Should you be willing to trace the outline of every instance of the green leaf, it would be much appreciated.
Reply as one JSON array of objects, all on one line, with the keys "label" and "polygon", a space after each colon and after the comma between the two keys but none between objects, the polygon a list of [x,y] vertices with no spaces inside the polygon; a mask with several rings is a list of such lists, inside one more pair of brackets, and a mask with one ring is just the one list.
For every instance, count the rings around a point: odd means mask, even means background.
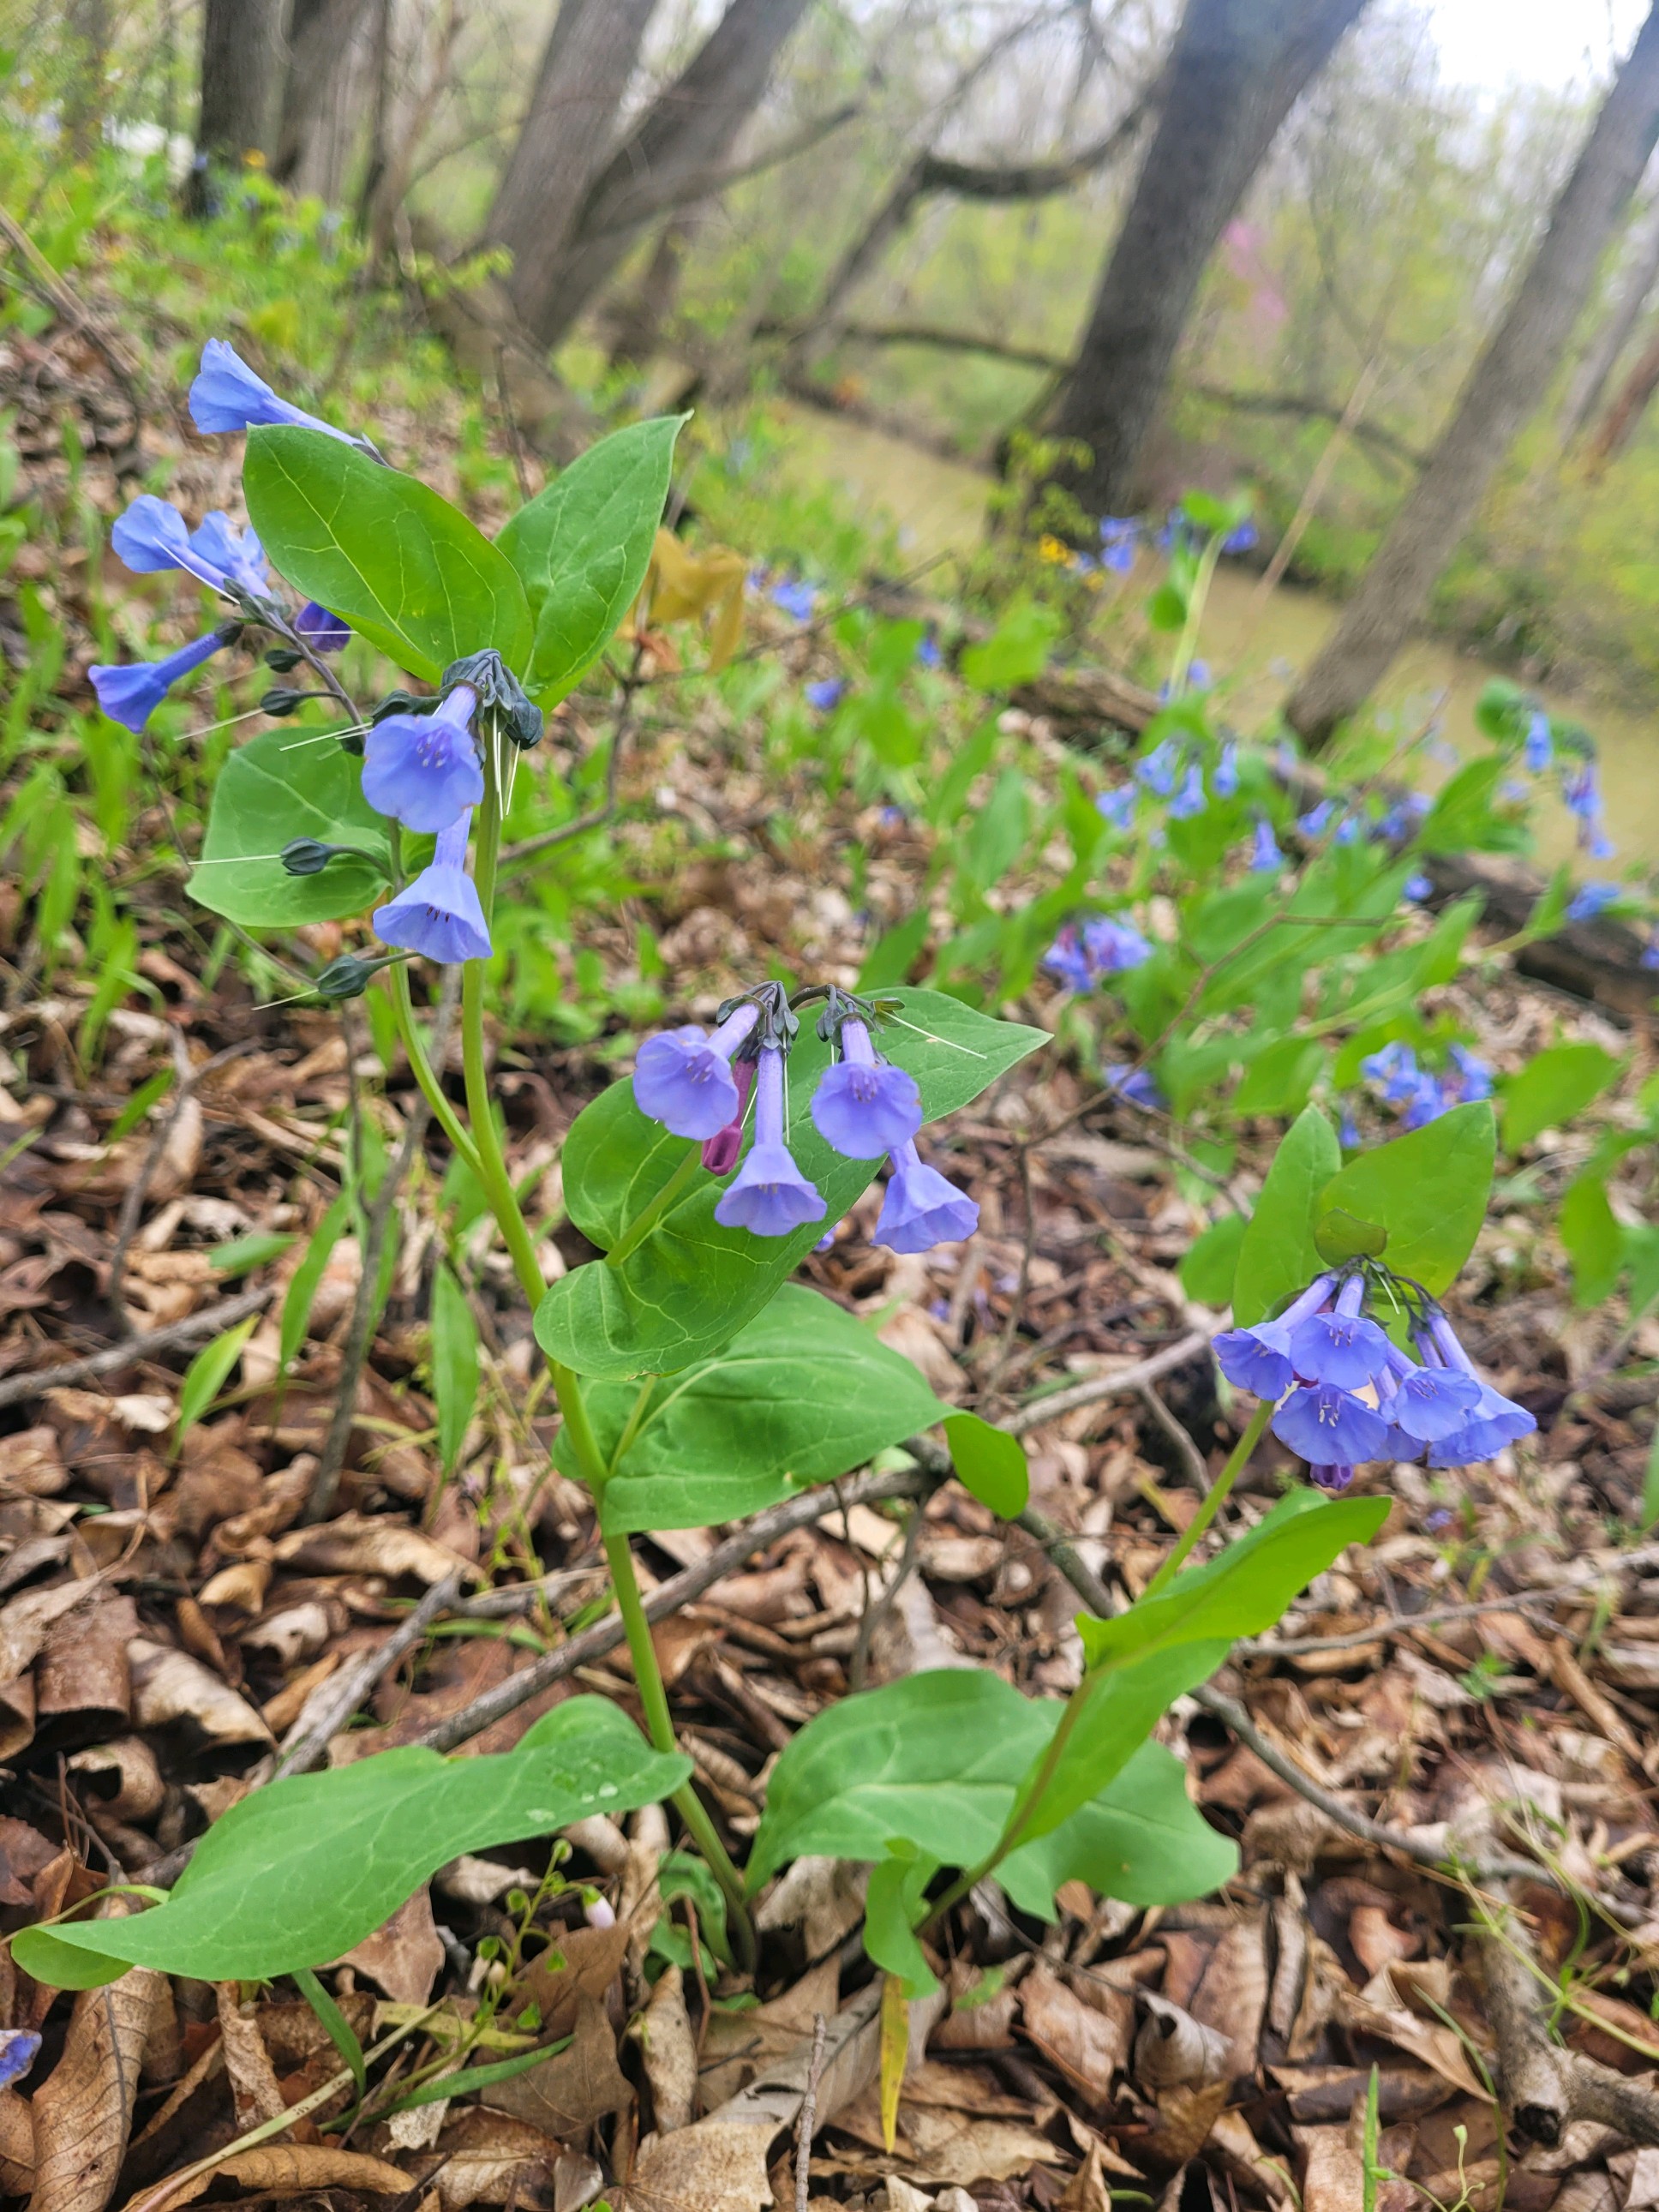
[{"label": "green leaf", "polygon": [[1598,1175],[1585,1173],[1571,1183],[1563,1197],[1557,1230],[1572,1266],[1574,1304],[1581,1308],[1593,1307],[1610,1294],[1616,1284],[1625,1259],[1625,1240],[1608,1200],[1605,1182]]},{"label": "green leaf", "polygon": [[[604,1520],[607,1532],[701,1527],[739,1518],[781,1500],[795,1486],[831,1480],[889,1447],[937,1424],[945,1411],[912,1363],[882,1344],[857,1317],[805,1285],[784,1284],[769,1306],[716,1355],[653,1382],[641,1408],[637,1384],[599,1382],[586,1393],[596,1437],[608,1462],[630,1425],[632,1433],[617,1473],[605,1486]],[[562,1431],[555,1443],[555,1463],[573,1477],[580,1472]]]},{"label": "green leaf", "polygon": [[1188,608],[1188,598],[1172,582],[1162,582],[1147,600],[1147,617],[1152,627],[1162,632],[1171,633],[1182,630],[1186,622]]},{"label": "green leaf", "polygon": [[176,1452],[186,1431],[210,1408],[240,1356],[243,1346],[261,1317],[258,1314],[250,1316],[210,1341],[197,1354],[185,1372],[180,1389],[178,1419],[173,1446]]},{"label": "green leaf", "polygon": [[1316,1224],[1315,1243],[1322,1261],[1328,1266],[1339,1267],[1360,1258],[1381,1258],[1388,1245],[1388,1231],[1377,1224],[1362,1220],[1339,1206],[1322,1212]]},{"label": "green leaf", "polygon": [[1279,1146],[1242,1242],[1233,1288],[1234,1318],[1238,1326],[1251,1325],[1275,1311],[1321,1273],[1321,1261],[1313,1237],[1320,1196],[1341,1168],[1341,1152],[1330,1122],[1316,1106],[1304,1109]]},{"label": "green leaf", "polygon": [[667,495],[675,442],[687,415],[641,421],[605,437],[574,462],[510,520],[495,542],[521,579],[536,630],[526,686],[546,707],[566,696],[606,644],[642,586]]},{"label": "green leaf", "polygon": [[924,903],[901,922],[884,933],[867,952],[860,970],[855,988],[861,994],[903,983],[929,937],[933,919]]},{"label": "green leaf", "polygon": [[282,1256],[296,1242],[293,1233],[282,1231],[253,1232],[212,1248],[208,1254],[209,1263],[215,1273],[233,1279]]},{"label": "green leaf", "polygon": [[605,1699],[578,1696],[535,1723],[512,1753],[450,1759],[414,1746],[373,1754],[339,1769],[280,1780],[240,1801],[208,1830],[166,1904],[131,1919],[25,1929],[13,1942],[23,1968],[66,1989],[95,1986],[127,1966],[145,1966],[204,1980],[260,1979],[335,1960],[380,1925],[435,1869],[461,1854],[554,1832],[592,1813],[617,1814],[669,1795],[690,1772],[688,1759],[653,1752],[624,1715]]},{"label": "green leaf", "polygon": [[1238,1847],[1209,1824],[1188,1796],[1185,1765],[1162,1745],[1143,1741],[1104,1790],[1046,1835],[1016,1850],[998,1869],[996,1876],[1018,1907],[1043,1918],[1054,1917],[1054,1895],[1067,1880],[1081,1880],[1099,1894],[1148,1908],[1208,1895],[1237,1875]]},{"label": "green leaf", "polygon": [[988,691],[1008,691],[1033,680],[1046,665],[1049,650],[1063,625],[1060,613],[1040,602],[1023,598],[1009,607],[990,638],[969,647],[960,655],[959,670],[965,683]]},{"label": "green leaf", "polygon": [[981,893],[990,890],[1006,876],[1023,852],[1028,830],[1027,775],[1018,769],[1009,768],[1002,773],[986,802],[966,829],[959,845],[962,873]]},{"label": "green leaf", "polygon": [[1231,1101],[1233,1111],[1239,1115],[1287,1116],[1298,1113],[1305,1105],[1324,1065],[1325,1048],[1319,1042],[1291,1036],[1277,1039],[1255,1057]]},{"label": "green leaf", "polygon": [[1563,1042],[1540,1052],[1505,1084],[1502,1101],[1502,1137],[1505,1151],[1513,1153],[1548,1127],[1559,1126],[1579,1113],[1617,1078],[1623,1063],[1597,1044]]},{"label": "green leaf", "polygon": [[359,2099],[367,2093],[366,2060],[359,2038],[330,1993],[323,1987],[312,1968],[301,1966],[292,1970],[292,1978],[312,2008],[352,2075]]},{"label": "green leaf", "polygon": [[334,1248],[348,1224],[351,1213],[350,1200],[343,1192],[331,1203],[313,1233],[303,1257],[291,1277],[283,1299],[279,1331],[279,1376],[285,1375],[304,1340],[313,1299]]},{"label": "green leaf", "polygon": [[531,656],[532,630],[525,591],[511,562],[460,513],[426,485],[320,432],[283,426],[255,428],[247,437],[242,481],[250,520],[275,568],[290,585],[343,617],[409,672],[433,680],[453,659],[493,647],[521,675]]},{"label": "green leaf", "polygon": [[956,1413],[944,1419],[945,1434],[957,1475],[972,1494],[1004,1520],[1015,1519],[1024,1509],[1029,1498],[1029,1472],[1025,1450],[1016,1437],[989,1424],[973,1413]]},{"label": "green leaf", "polygon": [[456,1466],[477,1397],[479,1381],[478,1338],[476,1323],[466,1293],[449,1267],[441,1260],[434,1271],[430,1315],[432,1377],[435,1401],[441,1464],[447,1476]]},{"label": "green leaf", "polygon": [[[765,1239],[716,1224],[713,1215],[724,1185],[699,1172],[683,1197],[622,1264],[577,1268],[552,1285],[536,1315],[538,1339],[552,1358],[601,1380],[673,1372],[720,1349],[763,1307],[830,1224],[844,1214],[872,1180],[877,1164],[848,1160],[830,1150],[810,1118],[811,1095],[828,1060],[828,1047],[805,1023],[790,1058],[789,1148],[826,1201],[825,1216],[786,1238]],[[611,1249],[684,1161],[689,1146],[639,1113],[628,1082],[602,1092],[573,1125],[563,1155],[564,1189],[571,1219],[600,1249]],[[906,988],[882,996],[896,1017],[881,1030],[881,1049],[916,1077],[929,1121],[956,1111],[1048,1038],[1042,1030],[993,1019],[940,993]]]},{"label": "green leaf", "polygon": [[937,1866],[905,1839],[897,1838],[870,1871],[866,1901],[864,1942],[867,1955],[883,1971],[898,1977],[907,2000],[930,1996],[940,1987],[914,1931],[913,1922],[919,1917],[926,1887]]},{"label": "green leaf", "polygon": [[1483,1100],[1456,1107],[1431,1123],[1358,1156],[1325,1186],[1319,1203],[1322,1215],[1340,1208],[1358,1220],[1386,1229],[1388,1241],[1382,1255],[1389,1267],[1438,1295],[1448,1288],[1468,1257],[1486,1215],[1496,1149],[1496,1127],[1491,1105]]},{"label": "green leaf", "polygon": [[[390,878],[390,857],[385,823],[362,796],[361,763],[331,736],[284,727],[263,732],[228,755],[214,790],[202,852],[189,878],[188,890],[196,902],[244,927],[281,929],[355,915],[376,900]],[[278,858],[284,847],[299,837],[360,848],[372,858],[337,857],[313,876],[290,875]]]},{"label": "green leaf", "polygon": [[1656,1421],[1646,1465],[1642,1495],[1640,1530],[1645,1537],[1659,1521],[1659,1422]]},{"label": "green leaf", "polygon": [[1201,1232],[1180,1263],[1178,1273],[1182,1289],[1194,1301],[1215,1308],[1224,1308],[1231,1302],[1239,1256],[1248,1226],[1248,1217],[1237,1212],[1224,1214]]}]

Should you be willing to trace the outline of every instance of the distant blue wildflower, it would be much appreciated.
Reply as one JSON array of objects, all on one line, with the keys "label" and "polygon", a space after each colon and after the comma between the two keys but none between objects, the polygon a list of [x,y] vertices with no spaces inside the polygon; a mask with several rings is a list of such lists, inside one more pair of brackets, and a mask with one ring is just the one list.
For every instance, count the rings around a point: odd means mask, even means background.
[{"label": "distant blue wildflower", "polygon": [[1236,742],[1230,739],[1223,746],[1212,779],[1212,789],[1218,797],[1229,799],[1237,795],[1239,785],[1238,749]]},{"label": "distant blue wildflower", "polygon": [[922,1253],[942,1243],[963,1241],[973,1234],[979,1222],[979,1205],[937,1171],[921,1162],[914,1140],[894,1149],[892,1174],[886,1187],[873,1241],[902,1254]]},{"label": "distant blue wildflower", "polygon": [[1138,801],[1138,793],[1133,784],[1130,783],[1097,794],[1095,800],[1096,808],[1111,828],[1125,833],[1131,828]]},{"label": "distant blue wildflower", "polygon": [[1339,846],[1352,846],[1359,837],[1362,825],[1358,817],[1349,814],[1344,816],[1334,831],[1334,842]]},{"label": "distant blue wildflower", "polygon": [[1537,709],[1530,716],[1523,747],[1523,759],[1526,769],[1534,775],[1542,774],[1549,766],[1553,754],[1550,716],[1541,709]]},{"label": "distant blue wildflower", "polygon": [[485,785],[470,725],[478,701],[471,686],[457,684],[430,714],[401,713],[386,716],[371,726],[365,737],[362,789],[371,807],[416,830],[435,833],[447,827],[462,810],[482,804]]},{"label": "distant blue wildflower", "polygon": [[753,1002],[740,1003],[710,1035],[694,1024],[653,1036],[639,1050],[633,1080],[634,1097],[640,1111],[680,1137],[708,1140],[713,1139],[740,1114],[742,1103],[732,1065],[735,1054],[756,1027],[760,1011]]},{"label": "distant blue wildflower", "polygon": [[235,433],[260,425],[288,424],[311,428],[351,445],[358,440],[283,400],[222,339],[209,339],[203,351],[200,368],[189,392],[189,408],[196,429],[204,434]]},{"label": "distant blue wildflower", "polygon": [[1434,887],[1431,878],[1421,871],[1416,871],[1407,877],[1401,887],[1401,895],[1408,902],[1419,903],[1431,896]]},{"label": "distant blue wildflower", "polygon": [[1316,838],[1322,834],[1330,821],[1334,811],[1334,802],[1328,799],[1318,802],[1315,807],[1297,817],[1296,828],[1304,838]]},{"label": "distant blue wildflower", "polygon": [[760,1237],[780,1237],[824,1216],[826,1206],[821,1194],[794,1163],[784,1138],[784,1054],[778,1045],[768,1043],[760,1054],[755,1098],[755,1138],[745,1160],[715,1206],[715,1219],[724,1226],[745,1228]]},{"label": "distant blue wildflower", "polygon": [[351,635],[349,626],[340,617],[313,600],[309,600],[294,618],[294,629],[317,653],[342,651]]},{"label": "distant blue wildflower", "polygon": [[141,732],[173,686],[234,640],[234,626],[227,626],[197,640],[155,663],[93,665],[87,672],[103,714],[135,732]]},{"label": "distant blue wildflower", "polygon": [[1168,798],[1174,790],[1179,757],[1171,741],[1165,738],[1134,764],[1133,773],[1135,780],[1161,797]]},{"label": "distant blue wildflower", "polygon": [[1181,820],[1193,818],[1206,811],[1207,803],[1201,769],[1195,762],[1188,767],[1179,787],[1169,799],[1168,810],[1170,819]]},{"label": "distant blue wildflower", "polygon": [[817,712],[826,713],[831,711],[838,703],[846,690],[845,680],[838,677],[831,677],[808,683],[804,687],[804,696],[808,704]]},{"label": "distant blue wildflower", "polygon": [[374,913],[374,926],[381,940],[449,965],[489,956],[491,940],[476,887],[465,866],[471,817],[469,809],[439,833],[432,861],[404,890]]},{"label": "distant blue wildflower", "polygon": [[1650,929],[1639,958],[1639,964],[1644,970],[1652,971],[1659,969],[1659,924]]},{"label": "distant blue wildflower", "polygon": [[1222,538],[1220,550],[1224,555],[1240,556],[1255,550],[1259,542],[1259,531],[1254,520],[1247,518],[1237,525]]},{"label": "distant blue wildflower", "polygon": [[1207,663],[1200,658],[1195,658],[1189,663],[1187,673],[1187,686],[1191,690],[1202,690],[1209,688],[1212,681],[1212,673]]},{"label": "distant blue wildflower", "polygon": [[1076,925],[1066,924],[1042,957],[1042,968],[1057,977],[1068,988],[1082,994],[1093,988],[1097,979],[1092,965],[1083,948]]},{"label": "distant blue wildflower", "polygon": [[1408,1132],[1422,1127],[1439,1118],[1446,1111],[1450,1102],[1441,1083],[1428,1071],[1420,1071],[1409,1094],[1404,1101],[1400,1122],[1402,1129]]},{"label": "distant blue wildflower", "polygon": [[931,669],[936,668],[940,665],[942,655],[938,641],[931,634],[924,634],[917,643],[914,655],[915,665]]},{"label": "distant blue wildflower", "polygon": [[1591,881],[1579,886],[1566,908],[1566,920],[1576,922],[1594,921],[1622,896],[1622,886],[1605,882]]},{"label": "distant blue wildflower", "polygon": [[1255,828],[1249,866],[1255,872],[1278,872],[1284,866],[1284,855],[1277,842],[1272,824],[1266,817],[1258,817]]},{"label": "distant blue wildflower", "polygon": [[1506,778],[1499,784],[1498,796],[1506,803],[1516,805],[1526,802],[1530,797],[1529,787],[1518,778]]},{"label": "distant blue wildflower", "polygon": [[922,1121],[922,1103],[915,1077],[877,1055],[866,1025],[850,1015],[841,1021],[838,1035],[841,1058],[825,1071],[812,1097],[811,1113],[818,1132],[834,1150],[852,1159],[873,1159],[897,1151],[914,1138]]},{"label": "distant blue wildflower", "polygon": [[1148,1070],[1124,1063],[1110,1063],[1103,1067],[1103,1078],[1108,1088],[1127,1102],[1144,1110],[1162,1111],[1167,1108],[1167,1100],[1155,1078]]},{"label": "distant blue wildflower", "polygon": [[1361,1133],[1351,1110],[1345,1108],[1340,1118],[1338,1136],[1340,1147],[1346,1151],[1355,1151],[1360,1149],[1363,1142]]},{"label": "distant blue wildflower", "polygon": [[[1275,775],[1282,781],[1288,782],[1296,774],[1298,765],[1297,753],[1293,741],[1287,738],[1281,738],[1275,744],[1273,757],[1273,769]],[[1287,677],[1293,672],[1287,668],[1285,673]]]},{"label": "distant blue wildflower", "polygon": [[1493,1075],[1490,1066],[1462,1044],[1455,1042],[1450,1048],[1449,1056],[1456,1072],[1455,1076],[1448,1079],[1446,1087],[1460,1103],[1471,1103],[1492,1097],[1493,1091]]},{"label": "distant blue wildflower", "polygon": [[770,595],[774,605],[794,620],[805,622],[811,616],[817,595],[816,589],[803,580],[785,578],[773,586]]},{"label": "distant blue wildflower", "polygon": [[1122,972],[1144,963],[1152,957],[1152,946],[1141,933],[1130,922],[1111,916],[1096,916],[1084,924],[1081,934],[1084,951],[1097,978]]}]

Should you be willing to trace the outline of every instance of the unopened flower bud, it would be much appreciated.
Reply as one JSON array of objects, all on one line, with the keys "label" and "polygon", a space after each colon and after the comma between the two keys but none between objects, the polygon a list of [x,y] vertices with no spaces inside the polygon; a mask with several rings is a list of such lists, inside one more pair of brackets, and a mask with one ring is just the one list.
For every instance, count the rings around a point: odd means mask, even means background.
[{"label": "unopened flower bud", "polygon": [[283,848],[280,857],[285,871],[292,876],[309,876],[320,873],[335,854],[349,849],[303,836],[291,841]]},{"label": "unopened flower bud", "polygon": [[264,657],[268,666],[278,673],[288,673],[301,663],[302,656],[294,649],[285,647],[274,647],[268,649]]},{"label": "unopened flower bud", "polygon": [[368,960],[350,953],[339,955],[313,978],[313,988],[318,996],[332,1004],[363,995],[377,968],[385,963]]},{"label": "unopened flower bud", "polygon": [[268,690],[259,701],[260,710],[269,717],[280,718],[291,714],[306,696],[304,693],[289,687],[276,686]]}]

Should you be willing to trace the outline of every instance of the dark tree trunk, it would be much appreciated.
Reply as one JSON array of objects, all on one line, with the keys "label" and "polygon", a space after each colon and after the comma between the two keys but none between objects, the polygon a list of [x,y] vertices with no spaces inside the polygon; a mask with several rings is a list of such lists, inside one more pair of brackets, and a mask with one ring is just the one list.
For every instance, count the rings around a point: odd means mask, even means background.
[{"label": "dark tree trunk", "polygon": [[692,210],[673,217],[663,226],[647,264],[636,287],[611,310],[607,304],[609,356],[612,366],[646,363],[655,354],[665,324],[676,304],[687,256],[700,227],[701,210]]},{"label": "dark tree trunk", "polygon": [[337,73],[343,68],[367,13],[368,0],[293,0],[288,28],[289,58],[270,172],[277,183],[290,185],[304,181],[308,156],[327,119],[331,94],[337,90]]},{"label": "dark tree trunk", "polygon": [[586,191],[615,144],[619,110],[635,69],[655,0],[562,0],[541,60],[531,104],[500,184],[485,228],[485,243],[506,247],[514,256],[507,289],[521,321],[540,337],[548,302],[556,292]]},{"label": "dark tree trunk", "polygon": [[[777,53],[809,5],[811,0],[730,0],[723,16],[681,76],[661,94],[619,145],[588,187],[574,223],[554,253],[538,252],[523,275],[516,261],[512,291],[520,317],[538,341],[550,347],[560,343],[616,270],[641,233],[659,216],[709,197],[723,188],[732,149],[765,90]],[[537,203],[527,217],[552,231],[551,210]],[[586,0],[586,4],[620,9],[624,0]],[[492,216],[490,236],[500,238],[499,216]]]},{"label": "dark tree trunk", "polygon": [[1285,710],[1290,720],[1312,744],[1320,744],[1373,690],[1422,612],[1434,581],[1471,522],[1493,474],[1545,395],[1584,307],[1601,256],[1629,204],[1659,134],[1659,0],[1621,68],[1518,288],[1465,382],[1455,411],[1334,631],[1300,682]]},{"label": "dark tree trunk", "polygon": [[281,27],[281,0],[205,0],[195,163],[186,197],[191,213],[209,213],[214,203],[213,170],[239,168],[248,152],[265,150],[277,76],[278,42]]},{"label": "dark tree trunk", "polygon": [[71,159],[77,162],[89,161],[100,141],[106,109],[108,58],[112,35],[111,0],[72,0],[65,16],[66,43],[71,57],[68,94],[64,103],[64,123]]},{"label": "dark tree trunk", "polygon": [[1160,116],[1122,226],[1107,264],[1076,362],[1046,428],[1087,446],[1093,459],[1069,479],[1079,497],[1096,514],[1127,511],[1144,441],[1162,398],[1200,278],[1219,238],[1295,100],[1320,70],[1366,0],[1188,0],[1169,64]]}]

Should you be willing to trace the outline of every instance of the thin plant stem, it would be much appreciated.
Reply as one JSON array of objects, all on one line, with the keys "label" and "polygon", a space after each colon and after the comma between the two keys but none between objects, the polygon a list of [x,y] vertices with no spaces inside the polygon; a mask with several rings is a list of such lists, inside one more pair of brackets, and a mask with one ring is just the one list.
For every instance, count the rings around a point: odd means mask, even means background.
[{"label": "thin plant stem", "polygon": [[452,1147],[482,1183],[483,1173],[471,1135],[442,1088],[420,1038],[410,994],[406,965],[401,962],[393,963],[386,972],[398,1033],[416,1081]]},{"label": "thin plant stem", "polygon": [[1169,696],[1172,701],[1180,698],[1185,691],[1191,664],[1195,653],[1203,612],[1221,552],[1221,533],[1212,533],[1202,554],[1188,605],[1187,613],[1169,678]]},{"label": "thin plant stem", "polygon": [[1141,1603],[1161,1593],[1180,1570],[1200,1538],[1209,1528],[1265,1431],[1276,1407],[1273,1400],[1261,1402],[1219,1475],[1172,1550],[1141,1593]]},{"label": "thin plant stem", "polygon": [[616,1245],[604,1256],[606,1266],[619,1266],[639,1247],[665,1213],[685,1191],[701,1164],[702,1146],[695,1141],[664,1186],[626,1228]]}]

